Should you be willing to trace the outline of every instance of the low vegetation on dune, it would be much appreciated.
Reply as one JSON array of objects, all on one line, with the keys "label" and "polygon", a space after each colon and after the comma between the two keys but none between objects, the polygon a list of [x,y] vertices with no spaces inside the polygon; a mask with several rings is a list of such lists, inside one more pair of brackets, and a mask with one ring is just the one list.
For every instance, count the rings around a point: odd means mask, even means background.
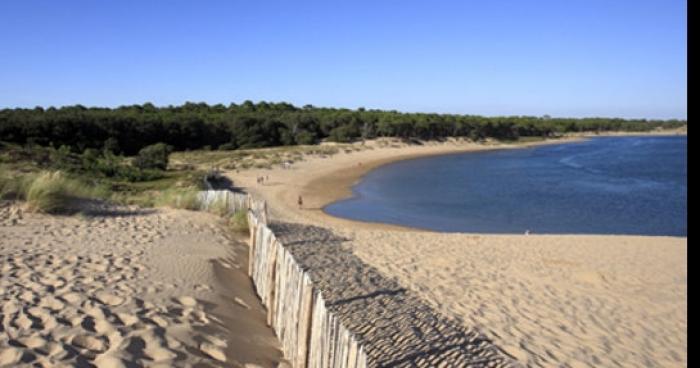
[{"label": "low vegetation on dune", "polygon": [[200,150],[175,152],[171,155],[174,166],[193,168],[216,168],[224,170],[268,169],[288,163],[303,161],[307,157],[330,157],[341,152],[351,152],[369,148],[350,144],[337,144],[335,145],[289,146],[255,149],[245,149],[233,151]]},{"label": "low vegetation on dune", "polygon": [[249,229],[248,224],[247,215],[246,211],[237,211],[229,218],[229,225],[232,231],[239,233],[247,233]]},{"label": "low vegetation on dune", "polygon": [[22,175],[17,177],[4,177],[0,182],[0,192],[3,198],[17,199],[26,201],[28,209],[32,211],[55,214],[69,212],[77,209],[76,202],[87,199],[104,198],[109,195],[103,186],[89,185],[79,179],[73,178],[60,171],[41,171],[41,172]]},{"label": "low vegetation on dune", "polygon": [[179,188],[170,188],[160,192],[155,201],[154,205],[162,207],[167,207],[191,210],[198,210],[200,206],[199,205],[198,195],[200,188],[192,186],[191,187]]},{"label": "low vegetation on dune", "polygon": [[[82,153],[74,152],[66,145],[58,148],[0,143],[0,196],[4,199],[26,200],[29,206],[44,212],[59,212],[76,198],[109,200],[121,204],[133,204],[148,207],[167,202],[174,192],[183,193],[199,190],[203,182],[204,172],[190,169],[167,169],[169,149],[166,145],[157,145],[132,158],[117,155],[108,150],[85,149]],[[193,207],[186,202],[192,202],[187,195],[182,195],[181,207]]]},{"label": "low vegetation on dune", "polygon": [[[0,198],[24,200],[35,210],[50,213],[65,211],[74,200],[96,198],[109,200],[120,204],[198,209],[197,192],[201,191],[206,171],[268,169],[302,161],[309,157],[325,157],[362,150],[455,139],[486,142],[539,140],[572,132],[597,132],[613,130],[642,131],[688,127],[686,121],[652,121],[597,118],[591,119],[570,119],[543,117],[485,117],[465,115],[401,113],[396,111],[332,109],[309,106],[299,108],[289,104],[245,101],[242,105],[216,106],[188,103],[182,106],[158,108],[149,104],[119,107],[115,109],[86,108],[81,106],[43,109],[5,109],[0,111]],[[220,215],[229,216],[224,204],[213,204],[209,210]],[[365,144],[365,139],[381,138],[373,144]],[[239,216],[235,223],[243,222],[245,216]]]}]

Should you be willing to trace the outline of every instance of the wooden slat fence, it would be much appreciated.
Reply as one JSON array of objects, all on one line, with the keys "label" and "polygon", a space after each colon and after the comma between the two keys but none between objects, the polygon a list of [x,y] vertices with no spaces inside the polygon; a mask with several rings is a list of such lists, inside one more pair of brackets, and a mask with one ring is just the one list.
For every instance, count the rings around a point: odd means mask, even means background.
[{"label": "wooden slat fence", "polygon": [[308,274],[301,268],[292,255],[277,239],[267,225],[267,214],[265,204],[250,200],[251,206],[248,213],[248,221],[251,235],[250,246],[249,274],[253,281],[257,292],[268,312],[267,321],[274,329],[281,342],[284,355],[294,368],[363,368],[368,367],[367,357],[362,346],[350,331],[342,325],[337,317],[327,310],[321,291],[314,287]]},{"label": "wooden slat fence", "polygon": [[222,190],[211,189],[199,192],[198,199],[201,210],[222,209],[228,214],[243,210],[247,210],[247,216],[250,232],[250,252],[248,272],[253,281],[257,294],[267,308],[267,322],[274,330],[281,341],[283,353],[294,368],[364,368],[368,366],[366,354],[352,333],[341,324],[338,318],[327,310],[321,291],[314,287],[308,274],[301,268],[292,255],[277,239],[275,235],[269,228],[266,202],[245,194]]}]

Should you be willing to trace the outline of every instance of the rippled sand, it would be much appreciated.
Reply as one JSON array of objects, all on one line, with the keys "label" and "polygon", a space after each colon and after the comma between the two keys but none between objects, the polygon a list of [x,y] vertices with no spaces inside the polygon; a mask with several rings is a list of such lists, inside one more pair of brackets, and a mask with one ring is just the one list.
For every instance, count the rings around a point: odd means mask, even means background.
[{"label": "rippled sand", "polygon": [[[185,211],[108,208],[98,216],[79,216],[65,217],[23,213],[19,206],[0,204],[0,366],[81,366],[117,367],[136,366],[229,366],[235,346],[229,346],[232,329],[254,340],[242,345],[237,349],[258,351],[247,356],[280,358],[276,340],[270,331],[259,332],[264,326],[261,309],[259,327],[225,325],[214,309],[221,300],[217,292],[213,261],[230,268],[241,267],[231,253],[232,241],[213,215]],[[240,305],[229,304],[235,313],[246,313],[251,307],[242,300]],[[261,362],[251,361],[266,366],[274,366],[271,360]]]}]

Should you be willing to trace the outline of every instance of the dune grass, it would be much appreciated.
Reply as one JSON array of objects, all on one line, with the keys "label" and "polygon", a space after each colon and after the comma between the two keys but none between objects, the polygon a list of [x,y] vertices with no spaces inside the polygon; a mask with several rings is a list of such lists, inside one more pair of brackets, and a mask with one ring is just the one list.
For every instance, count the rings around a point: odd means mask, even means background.
[{"label": "dune grass", "polygon": [[60,171],[41,171],[41,172],[9,177],[5,174],[0,181],[0,197],[6,199],[25,200],[30,211],[55,214],[68,212],[75,209],[74,204],[80,200],[99,198],[105,198],[109,194],[104,187],[96,185],[90,185],[80,180],[71,177]]},{"label": "dune grass", "polygon": [[227,202],[223,199],[218,199],[209,205],[209,206],[207,210],[208,212],[213,213],[219,216],[226,216],[229,212],[229,207]]},{"label": "dune grass", "polygon": [[243,210],[235,212],[229,219],[229,226],[233,232],[240,233],[247,233],[249,230],[247,216],[247,211]]},{"label": "dune grass", "polygon": [[36,174],[28,174],[17,176],[13,176],[8,173],[4,172],[0,176],[0,199],[26,200],[27,189],[36,176]]},{"label": "dune grass", "polygon": [[[153,207],[162,192],[175,188],[179,189],[200,186],[206,173],[192,168],[173,168],[166,170],[142,170],[129,166],[130,158],[99,153],[94,150],[86,150],[82,154],[60,149],[30,145],[23,146],[0,141],[0,199],[25,201],[31,184],[41,176],[43,188],[38,181],[33,195],[43,199],[47,196],[53,201],[62,192],[75,192],[77,197],[97,197],[122,205],[137,205],[141,207]],[[49,179],[45,173],[58,171],[62,173]],[[68,195],[63,200],[74,195]]]},{"label": "dune grass", "polygon": [[199,188],[193,186],[182,188],[170,188],[162,191],[155,200],[155,206],[162,207],[169,207],[190,210],[199,210],[200,204],[198,198]]}]

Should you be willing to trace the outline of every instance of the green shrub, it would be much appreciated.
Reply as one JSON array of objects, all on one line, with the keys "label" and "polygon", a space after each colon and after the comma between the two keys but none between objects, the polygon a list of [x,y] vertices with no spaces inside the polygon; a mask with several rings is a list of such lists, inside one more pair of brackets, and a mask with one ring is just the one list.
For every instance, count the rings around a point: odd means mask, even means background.
[{"label": "green shrub", "polygon": [[236,145],[233,143],[226,143],[221,145],[217,148],[220,150],[226,151],[230,150],[234,150],[236,149]]},{"label": "green shrub", "polygon": [[52,167],[58,168],[62,170],[68,170],[80,166],[81,162],[77,156],[73,155],[69,147],[63,144],[60,148],[56,149],[50,149],[49,154],[49,159]]},{"label": "green shrub", "polygon": [[96,159],[92,166],[84,168],[109,178],[114,178],[124,180],[131,182],[139,182],[155,180],[163,177],[163,173],[161,170],[149,169],[143,169],[132,166],[124,165],[119,157],[106,153],[104,157]]},{"label": "green shrub", "polygon": [[173,148],[163,143],[158,143],[146,147],[140,150],[138,154],[133,161],[134,166],[140,169],[156,169],[165,170],[168,164],[169,156]]},{"label": "green shrub", "polygon": [[100,154],[97,150],[90,148],[84,150],[81,157],[82,161],[82,168],[86,170],[90,170],[94,168],[100,156]]},{"label": "green shrub", "polygon": [[360,132],[358,128],[353,125],[342,125],[332,129],[329,133],[329,139],[336,142],[351,142],[356,139],[360,136]]},{"label": "green shrub", "polygon": [[229,218],[229,225],[231,229],[235,232],[243,233],[247,233],[249,230],[247,216],[247,211],[241,210],[236,212]]},{"label": "green shrub", "polygon": [[314,133],[302,130],[298,133],[297,134],[295,139],[297,144],[304,145],[311,145],[317,143],[317,138],[315,134]]},{"label": "green shrub", "polygon": [[103,148],[103,152],[107,154],[118,154],[121,152],[119,144],[117,139],[113,137],[111,137],[104,141]]}]

